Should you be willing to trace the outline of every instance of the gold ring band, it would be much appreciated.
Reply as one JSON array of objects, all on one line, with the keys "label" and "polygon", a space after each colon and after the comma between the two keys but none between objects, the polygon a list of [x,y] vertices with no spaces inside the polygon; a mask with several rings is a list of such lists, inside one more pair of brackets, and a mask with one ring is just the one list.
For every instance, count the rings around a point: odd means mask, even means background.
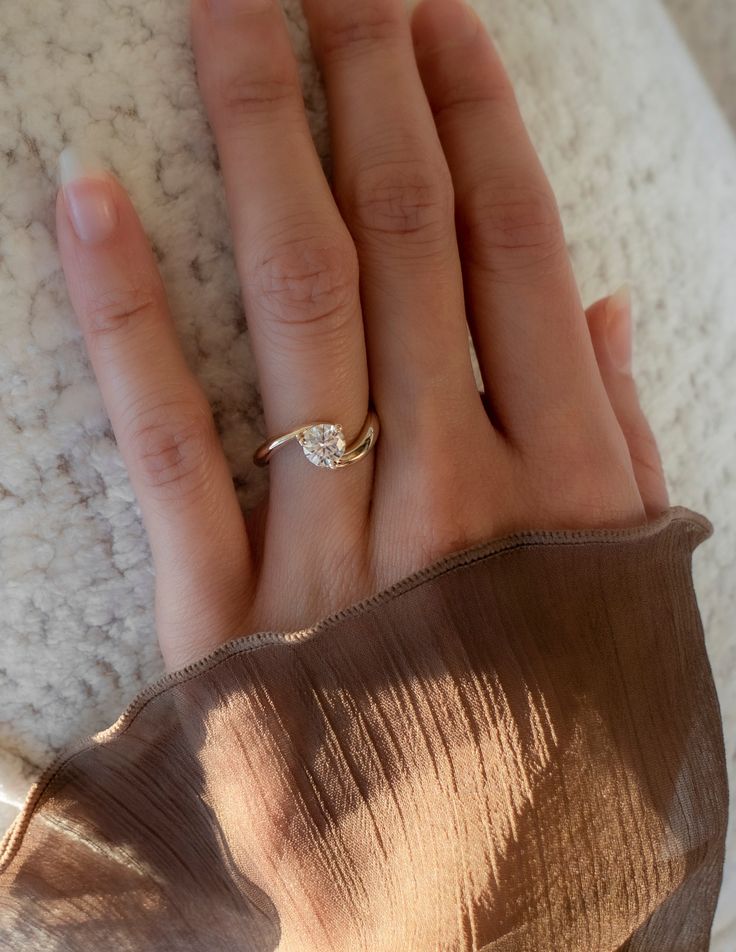
[{"label": "gold ring band", "polygon": [[308,461],[316,467],[334,469],[343,468],[361,460],[371,451],[377,441],[380,430],[379,420],[375,411],[369,410],[368,415],[359,435],[348,447],[343,428],[340,424],[320,422],[308,424],[262,444],[256,451],[253,458],[256,466],[267,466],[274,452],[294,439],[299,442]]}]

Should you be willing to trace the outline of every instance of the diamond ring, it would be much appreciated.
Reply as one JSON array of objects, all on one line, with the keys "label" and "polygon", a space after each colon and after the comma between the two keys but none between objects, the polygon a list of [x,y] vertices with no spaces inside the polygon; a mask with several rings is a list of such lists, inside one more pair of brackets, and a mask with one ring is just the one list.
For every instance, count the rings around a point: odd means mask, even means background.
[{"label": "diamond ring", "polygon": [[343,428],[340,424],[319,422],[306,425],[262,444],[254,453],[254,462],[259,466],[267,466],[274,451],[293,440],[298,440],[308,461],[317,467],[333,469],[342,468],[357,462],[365,457],[374,446],[378,438],[380,427],[376,413],[370,409],[364,426],[355,441],[348,446]]}]

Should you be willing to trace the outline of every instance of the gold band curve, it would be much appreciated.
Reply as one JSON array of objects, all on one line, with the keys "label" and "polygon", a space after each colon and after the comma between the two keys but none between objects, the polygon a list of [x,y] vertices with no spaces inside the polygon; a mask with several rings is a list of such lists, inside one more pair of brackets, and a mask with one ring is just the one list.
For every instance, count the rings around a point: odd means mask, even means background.
[{"label": "gold band curve", "polygon": [[339,469],[360,461],[373,449],[379,436],[380,426],[377,414],[371,409],[358,436],[351,444],[347,445],[343,428],[340,424],[321,422],[311,423],[291,431],[272,440],[264,442],[256,451],[253,458],[256,465],[263,467],[267,466],[274,452],[293,440],[298,440],[308,461],[313,465],[320,468]]}]

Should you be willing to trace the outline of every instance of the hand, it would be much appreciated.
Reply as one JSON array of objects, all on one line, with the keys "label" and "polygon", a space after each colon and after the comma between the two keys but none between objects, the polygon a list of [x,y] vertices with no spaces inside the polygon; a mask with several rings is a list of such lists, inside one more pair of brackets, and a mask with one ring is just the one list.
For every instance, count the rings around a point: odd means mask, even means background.
[{"label": "hand", "polygon": [[[57,210],[59,243],[70,292],[117,439],[139,499],[155,562],[157,631],[168,669],[181,668],[237,635],[305,627],[449,553],[518,529],[635,526],[669,506],[659,458],[630,373],[630,311],[622,295],[597,303],[585,318],[553,194],[522,121],[509,79],[478,17],[460,0],[423,0],[410,23],[402,0],[303,0],[311,37],[328,93],[335,174],[331,190],[312,142],[286,25],[276,0],[194,0],[193,37],[201,88],[219,149],[245,306],[270,438],[318,418],[342,422],[349,439],[361,428],[371,399],[383,426],[377,448],[360,463],[335,471],[314,468],[293,442],[273,456],[268,498],[244,519],[207,400],[182,355],[154,258],[128,197],[114,177],[67,159]],[[470,324],[485,385],[485,399],[478,394],[467,345]]]}]

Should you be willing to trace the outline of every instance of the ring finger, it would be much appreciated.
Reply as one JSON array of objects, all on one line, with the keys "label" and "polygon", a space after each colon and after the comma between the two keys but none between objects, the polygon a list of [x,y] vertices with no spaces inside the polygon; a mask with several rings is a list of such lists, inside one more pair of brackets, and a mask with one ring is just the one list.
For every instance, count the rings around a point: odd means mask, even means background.
[{"label": "ring finger", "polygon": [[[192,29],[200,85],[216,139],[223,173],[251,341],[258,369],[268,435],[274,437],[313,420],[342,422],[349,440],[358,434],[368,411],[368,375],[359,294],[358,262],[354,244],[335,204],[311,138],[297,68],[278,0],[193,0]],[[366,503],[371,488],[370,463],[364,462],[335,474],[311,467],[294,445],[276,454],[271,465],[271,497],[279,499],[268,515],[276,539],[293,540],[293,534],[315,510],[334,514],[345,528],[345,506]]]}]

